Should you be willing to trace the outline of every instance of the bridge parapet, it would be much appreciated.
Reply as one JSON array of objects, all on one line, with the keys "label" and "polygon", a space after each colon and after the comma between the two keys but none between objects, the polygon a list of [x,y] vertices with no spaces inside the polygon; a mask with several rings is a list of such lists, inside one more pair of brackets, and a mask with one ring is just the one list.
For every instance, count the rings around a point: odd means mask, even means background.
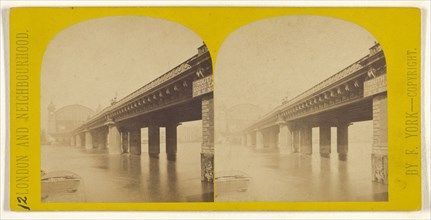
[{"label": "bridge parapet", "polygon": [[118,108],[118,107],[123,105],[129,101],[160,85],[169,80],[179,75],[192,68],[190,64],[189,63],[196,59],[196,55],[188,60],[179,65],[147,84],[135,91],[130,94],[117,102],[114,103],[111,108],[112,109]]},{"label": "bridge parapet", "polygon": [[357,73],[361,70],[366,67],[370,68],[368,74],[376,72],[376,70],[372,68],[372,58],[380,53],[381,56],[383,56],[383,52],[379,43],[370,48],[370,54],[364,57],[352,64],[328,78],[309,89],[297,96],[292,99],[284,101],[282,104],[284,106],[289,106],[306,98],[320,91],[342,79],[346,78]]},{"label": "bridge parapet", "polygon": [[194,98],[191,93],[192,87],[192,82],[198,79],[203,78],[212,74],[212,69],[211,58],[208,50],[204,44],[198,48],[198,54],[197,54],[145,85],[118,101],[114,101],[111,105],[105,108],[90,118],[73,132],[80,132],[87,128],[90,128],[104,126],[106,121],[118,119],[129,114],[140,114],[151,111],[160,107],[163,105],[170,105],[176,102],[180,102],[185,100]]},{"label": "bridge parapet", "polygon": [[369,57],[367,56],[358,61],[339,72],[330,77],[314,86],[311,89],[307,90],[294,98],[290,100],[283,102],[283,106],[289,106],[306,98],[333,84],[342,79],[354,73],[364,67],[360,64]]}]

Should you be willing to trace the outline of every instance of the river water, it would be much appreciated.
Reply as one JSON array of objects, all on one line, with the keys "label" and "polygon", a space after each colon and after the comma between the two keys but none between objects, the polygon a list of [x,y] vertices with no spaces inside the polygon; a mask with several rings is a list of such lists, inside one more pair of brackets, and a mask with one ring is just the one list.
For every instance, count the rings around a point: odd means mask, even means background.
[{"label": "river water", "polygon": [[[252,148],[238,145],[222,144],[217,144],[215,162],[216,168],[215,177],[220,177],[226,174],[232,176],[240,176],[241,179],[221,182],[216,180],[215,190],[216,194],[215,201],[243,201],[247,202],[260,201],[283,201],[287,202],[316,201],[387,201],[387,185],[371,182],[371,143],[349,143],[349,152],[347,161],[340,161],[334,148],[329,158],[322,158],[314,145],[312,155],[305,155],[297,153],[291,154],[279,154],[277,149],[266,149],[258,151]],[[246,182],[246,186],[239,184],[240,180]]]},{"label": "river water", "polygon": [[[245,184],[238,184],[233,181],[217,182],[215,187],[216,195],[215,200],[220,202],[229,201],[245,202],[262,201],[283,201],[287,202],[314,201],[386,201],[388,197],[387,185],[371,182],[371,143],[349,143],[349,152],[347,161],[339,161],[334,147],[330,158],[321,158],[318,152],[318,147],[313,146],[313,155],[293,154],[279,154],[277,149],[266,149],[259,151],[249,147],[227,144],[216,144],[215,161],[215,177],[226,175],[237,175],[246,177]],[[166,160],[166,155],[162,149],[159,159],[150,159],[146,152],[146,145],[142,146],[143,150],[142,155],[110,155],[106,151],[94,149],[90,150],[75,147],[50,145],[42,146],[42,169],[47,173],[59,171],[70,171],[81,177],[81,182],[76,192],[41,192],[49,196],[43,198],[42,202],[199,202],[214,201],[213,185],[200,182],[200,143],[178,143],[177,161],[173,162]]]},{"label": "river water", "polygon": [[178,143],[177,161],[173,162],[166,159],[166,154],[162,151],[159,159],[150,159],[146,151],[146,146],[142,145],[143,151],[142,155],[132,155],[128,154],[116,155],[110,155],[106,151],[94,149],[90,150],[75,147],[50,145],[42,146],[42,169],[47,173],[59,171],[71,171],[82,178],[77,191],[73,192],[50,191],[45,189],[43,202],[200,202],[213,201],[213,184],[204,183],[200,182],[200,157],[201,143]]}]

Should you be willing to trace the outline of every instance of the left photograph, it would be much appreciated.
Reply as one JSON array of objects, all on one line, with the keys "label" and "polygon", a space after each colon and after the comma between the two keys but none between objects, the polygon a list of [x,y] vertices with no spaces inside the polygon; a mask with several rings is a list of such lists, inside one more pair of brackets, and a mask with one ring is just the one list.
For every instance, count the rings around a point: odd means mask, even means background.
[{"label": "left photograph", "polygon": [[177,23],[161,19],[139,16],[113,16],[90,20],[70,26],[57,34],[48,45],[43,58],[40,83],[41,87],[40,101],[41,133],[41,200],[46,203],[53,202],[214,202],[214,125],[212,65],[210,54],[202,39],[190,29]]}]

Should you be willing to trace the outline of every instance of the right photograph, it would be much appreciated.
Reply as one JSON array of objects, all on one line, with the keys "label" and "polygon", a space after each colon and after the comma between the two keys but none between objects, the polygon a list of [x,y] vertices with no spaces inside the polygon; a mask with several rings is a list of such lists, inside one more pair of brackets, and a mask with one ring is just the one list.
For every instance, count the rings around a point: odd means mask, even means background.
[{"label": "right photograph", "polygon": [[219,51],[214,71],[214,89],[215,161],[215,202],[341,202],[388,201],[388,122],[386,62],[383,49],[372,33],[354,23],[330,17],[303,15],[276,17],[262,20],[242,26],[226,38]]}]

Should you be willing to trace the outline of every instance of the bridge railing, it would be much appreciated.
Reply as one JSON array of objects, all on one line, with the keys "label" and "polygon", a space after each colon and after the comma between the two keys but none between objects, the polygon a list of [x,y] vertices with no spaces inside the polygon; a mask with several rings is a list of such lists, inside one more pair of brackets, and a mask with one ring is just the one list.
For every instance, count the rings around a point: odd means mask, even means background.
[{"label": "bridge railing", "polygon": [[246,127],[245,128],[244,130],[248,130],[253,129],[256,125],[261,124],[265,124],[266,121],[269,120],[279,113],[279,112],[283,107],[282,105],[278,105],[277,107],[260,117],[257,121]]},{"label": "bridge railing", "polygon": [[173,68],[164,74],[151,81],[151,82],[141,87],[123,98],[109,106],[103,109],[103,110],[89,118],[86,123],[82,123],[85,124],[91,122],[101,117],[105,116],[105,113],[109,112],[114,109],[118,108],[120,106],[152,89],[173,78],[177,76],[191,68],[193,68],[187,63],[189,63],[198,57],[195,55],[182,63]]},{"label": "bridge railing", "polygon": [[290,100],[283,102],[282,106],[286,107],[295,103],[313,94],[318,92],[331,85],[335,83],[341,79],[346,77],[358,71],[359,70],[364,67],[361,63],[368,58],[369,58],[369,54],[359,60],[338,72],[321,82]]},{"label": "bridge railing", "polygon": [[191,68],[192,68],[189,64],[192,60],[196,59],[197,55],[195,55],[189,59],[170,70],[164,74],[155,79],[149,83],[138,89],[112,105],[111,107],[114,109],[137,97],[169,80],[177,76]]}]

